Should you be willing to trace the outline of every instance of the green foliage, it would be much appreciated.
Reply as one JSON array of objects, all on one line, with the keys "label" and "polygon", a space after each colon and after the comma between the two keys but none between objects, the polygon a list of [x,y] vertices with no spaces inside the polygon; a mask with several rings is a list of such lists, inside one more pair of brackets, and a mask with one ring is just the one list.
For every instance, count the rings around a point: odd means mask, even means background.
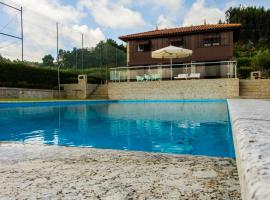
[{"label": "green foliage", "polygon": [[252,65],[253,58],[251,57],[241,57],[237,58],[238,67],[239,66],[244,67],[248,67]]},{"label": "green foliage", "polygon": [[238,73],[238,77],[242,79],[246,79],[250,77],[251,72],[254,71],[253,67],[239,67],[237,71]]},{"label": "green foliage", "polygon": [[262,50],[257,53],[257,54],[254,58],[254,64],[256,67],[258,69],[262,71],[266,71],[270,70],[270,50],[268,49],[266,50]]},{"label": "green foliage", "polygon": [[253,44],[249,42],[247,43],[239,43],[241,42],[234,44],[234,53],[235,57],[239,58],[240,57],[252,57],[256,55],[256,48],[252,45]]},{"label": "green foliage", "polygon": [[10,59],[4,58],[0,53],[0,63],[11,63],[12,61]]},{"label": "green foliage", "polygon": [[[226,12],[226,21],[229,23],[241,23],[242,25],[240,32],[239,39],[240,41],[245,43],[246,45],[250,40],[256,47],[260,47],[260,45],[266,45],[270,48],[270,43],[268,43],[264,42],[270,40],[270,9],[266,9],[262,7],[246,7],[238,6],[240,7],[229,8]],[[263,39],[264,41],[260,41]]]},{"label": "green foliage", "polygon": [[49,55],[45,55],[42,59],[44,67],[45,66],[53,66],[54,59],[52,55],[51,54],[47,54]]},{"label": "green foliage", "polygon": [[118,45],[114,40],[110,39],[106,40],[108,41],[102,41],[97,44],[96,47],[85,49],[79,49],[73,48],[73,50],[69,51],[68,51],[61,49],[59,51],[59,56],[62,60],[62,66],[69,68],[77,68],[81,69],[83,65],[84,68],[103,67],[112,67],[125,66],[126,64],[126,58],[125,47],[122,45]]},{"label": "green foliage", "polygon": [[[26,66],[22,64],[18,64],[6,63],[1,62],[0,65],[0,86],[3,87],[13,87],[32,88],[49,89],[53,89],[58,83],[57,75],[57,71],[55,70],[45,69]],[[61,75],[61,83],[73,83],[77,81],[77,75],[73,73],[67,72],[61,72],[60,77]]]}]

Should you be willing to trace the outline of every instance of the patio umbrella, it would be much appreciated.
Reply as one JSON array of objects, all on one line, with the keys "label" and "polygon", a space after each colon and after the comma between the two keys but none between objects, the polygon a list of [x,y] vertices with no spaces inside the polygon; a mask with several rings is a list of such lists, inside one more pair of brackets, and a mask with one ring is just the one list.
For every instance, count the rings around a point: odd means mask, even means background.
[{"label": "patio umbrella", "polygon": [[170,59],[170,65],[171,81],[172,79],[172,59],[177,58],[184,58],[189,56],[193,54],[192,50],[187,49],[170,45],[170,46],[157,50],[152,52],[152,58],[164,59],[165,58]]}]

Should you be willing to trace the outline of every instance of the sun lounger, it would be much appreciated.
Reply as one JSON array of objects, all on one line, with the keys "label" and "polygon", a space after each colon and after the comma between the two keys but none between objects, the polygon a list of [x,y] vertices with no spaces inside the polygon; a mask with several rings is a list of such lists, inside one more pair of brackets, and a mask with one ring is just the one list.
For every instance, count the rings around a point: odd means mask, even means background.
[{"label": "sun lounger", "polygon": [[153,75],[149,75],[151,76],[151,80],[161,80],[161,75],[159,74],[151,74]]},{"label": "sun lounger", "polygon": [[191,79],[199,79],[200,77],[200,73],[191,73],[188,78]]},{"label": "sun lounger", "polygon": [[146,74],[144,74],[144,79],[147,81],[151,81],[151,76]]},{"label": "sun lounger", "polygon": [[140,81],[144,81],[144,77],[142,76],[136,76],[136,80],[139,82]]},{"label": "sun lounger", "polygon": [[188,74],[178,74],[178,76],[173,78],[177,80],[178,78],[178,80],[187,79],[188,78]]}]

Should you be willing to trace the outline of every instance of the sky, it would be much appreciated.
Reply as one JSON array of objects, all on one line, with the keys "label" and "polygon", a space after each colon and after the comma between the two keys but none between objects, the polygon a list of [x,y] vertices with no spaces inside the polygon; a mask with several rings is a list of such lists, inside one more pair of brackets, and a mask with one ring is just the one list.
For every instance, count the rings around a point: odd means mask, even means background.
[{"label": "sky", "polygon": [[[33,61],[39,61],[46,54],[56,55],[56,22],[59,22],[59,47],[65,49],[70,49],[81,46],[81,34],[84,33],[84,47],[94,47],[98,42],[107,38],[111,38],[120,43],[119,36],[128,34],[156,29],[184,26],[203,24],[205,19],[208,24],[217,23],[219,19],[225,21],[225,11],[232,6],[263,6],[270,9],[270,0],[37,0],[1,0],[16,7],[23,7],[24,28],[25,46],[25,59]],[[20,36],[20,16],[18,11],[0,5],[0,31],[18,36]],[[15,59],[20,57],[20,41],[3,36],[0,36],[0,54],[10,58]]]}]

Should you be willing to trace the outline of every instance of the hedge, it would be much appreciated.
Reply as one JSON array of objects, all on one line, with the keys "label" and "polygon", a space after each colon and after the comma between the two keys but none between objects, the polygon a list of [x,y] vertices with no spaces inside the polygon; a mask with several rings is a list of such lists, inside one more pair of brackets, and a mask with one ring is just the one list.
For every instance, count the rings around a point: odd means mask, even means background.
[{"label": "hedge", "polygon": [[237,71],[238,73],[238,77],[242,79],[245,79],[250,78],[250,75],[253,70],[254,72],[254,68],[252,67],[239,67]]},{"label": "hedge", "polygon": [[[57,87],[58,83],[58,79],[57,70],[49,69],[44,69],[40,67],[33,67],[27,66],[23,64],[5,63],[0,63],[0,87],[15,87],[24,88],[53,89]],[[62,84],[67,83],[77,83],[77,74],[69,72],[60,72],[60,78]],[[93,77],[89,77],[88,79],[90,83],[98,83],[99,80]]]},{"label": "hedge", "polygon": [[237,58],[238,66],[242,67],[246,66],[244,67],[247,67],[252,65],[252,62],[253,58],[251,57],[239,57],[241,58]]}]

